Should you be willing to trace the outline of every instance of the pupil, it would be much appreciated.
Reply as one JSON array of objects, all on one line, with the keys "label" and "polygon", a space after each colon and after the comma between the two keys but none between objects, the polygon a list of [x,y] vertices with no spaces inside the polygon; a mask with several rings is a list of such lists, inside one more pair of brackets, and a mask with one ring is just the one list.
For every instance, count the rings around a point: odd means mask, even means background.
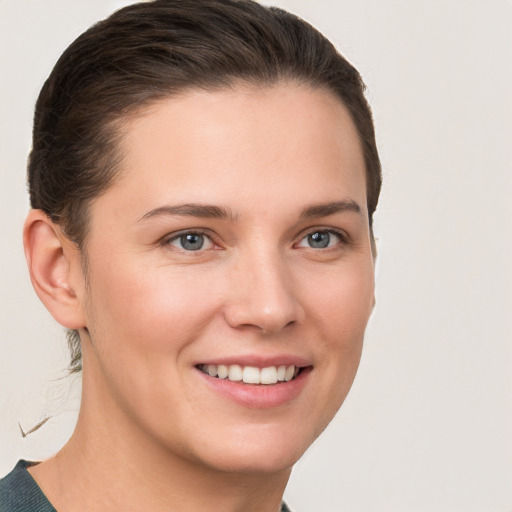
[{"label": "pupil", "polygon": [[204,243],[204,239],[203,235],[199,234],[189,234],[180,236],[180,241],[184,249],[189,250],[197,250],[201,249]]},{"label": "pupil", "polygon": [[311,247],[316,248],[324,248],[328,247],[330,240],[330,234],[326,232],[316,232],[308,235],[309,242]]}]

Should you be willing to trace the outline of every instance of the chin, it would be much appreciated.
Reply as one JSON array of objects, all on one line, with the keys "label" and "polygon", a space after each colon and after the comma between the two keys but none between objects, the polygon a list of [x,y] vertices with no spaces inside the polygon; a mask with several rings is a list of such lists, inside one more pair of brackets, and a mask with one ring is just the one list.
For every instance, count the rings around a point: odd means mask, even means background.
[{"label": "chin", "polygon": [[292,466],[296,463],[314,440],[309,436],[302,436],[295,432],[291,436],[289,430],[284,430],[274,433],[267,431],[256,436],[244,435],[230,436],[229,440],[223,442],[219,439],[217,443],[212,439],[208,441],[208,445],[195,457],[207,465],[221,471],[243,474],[271,474],[291,470]]},{"label": "chin", "polygon": [[251,474],[256,475],[275,474],[285,471],[289,471],[302,455],[302,452],[287,453],[284,457],[280,452],[278,457],[274,454],[264,453],[255,453],[251,450],[247,450],[246,453],[229,454],[222,457],[204,461],[209,467],[222,472],[241,474]]}]

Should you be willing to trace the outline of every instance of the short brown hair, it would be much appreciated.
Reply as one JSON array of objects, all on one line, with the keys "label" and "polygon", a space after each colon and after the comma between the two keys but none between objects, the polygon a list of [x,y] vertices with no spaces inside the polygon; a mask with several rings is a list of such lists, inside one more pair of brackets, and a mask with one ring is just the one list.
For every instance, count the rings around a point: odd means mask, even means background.
[{"label": "short brown hair", "polygon": [[[288,80],[328,90],[334,93],[348,108],[361,140],[366,167],[367,199],[370,230],[381,187],[381,166],[376,146],[372,115],[364,94],[364,85],[358,72],[321,33],[301,19],[279,8],[263,6],[252,0],[155,0],[127,6],[90,28],[73,42],[61,56],[43,87],[36,104],[33,134],[33,145],[28,164],[28,178],[31,206],[44,211],[78,247],[83,248],[88,228],[88,204],[112,184],[118,174],[117,142],[122,135],[122,119],[157,100],[179,92],[195,89],[212,90],[230,86],[239,81],[260,85],[269,85]],[[69,331],[68,338],[72,354],[70,371],[79,371],[81,367],[80,341],[77,331]]]}]

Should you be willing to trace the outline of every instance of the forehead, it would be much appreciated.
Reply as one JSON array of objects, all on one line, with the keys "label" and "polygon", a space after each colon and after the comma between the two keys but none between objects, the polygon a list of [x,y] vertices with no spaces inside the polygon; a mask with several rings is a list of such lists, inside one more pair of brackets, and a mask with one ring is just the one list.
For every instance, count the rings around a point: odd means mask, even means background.
[{"label": "forehead", "polygon": [[359,138],[349,113],[341,101],[330,92],[293,84],[280,84],[275,86],[258,88],[240,87],[212,92],[193,91],[161,100],[125,125],[121,145],[121,178],[106,195],[123,195],[130,198],[133,207],[145,207],[147,202],[191,201],[214,204],[220,201],[247,205],[255,201],[284,200],[289,199],[309,201],[330,199],[337,200],[348,195],[365,206],[365,167]]}]

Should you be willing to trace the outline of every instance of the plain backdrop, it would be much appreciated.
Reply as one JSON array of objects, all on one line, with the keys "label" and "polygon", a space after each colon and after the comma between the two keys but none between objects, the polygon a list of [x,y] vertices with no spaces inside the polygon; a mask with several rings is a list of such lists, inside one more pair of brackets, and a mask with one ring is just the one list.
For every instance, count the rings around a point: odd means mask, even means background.
[{"label": "plain backdrop", "polygon": [[[324,32],[363,74],[374,111],[385,182],[376,222],[379,251],[377,274],[377,306],[368,330],[360,370],[350,395],[332,425],[295,467],[286,495],[293,511],[508,512],[512,510],[512,95],[512,2],[508,0],[284,0],[274,2],[304,17]],[[25,181],[26,158],[30,148],[31,118],[37,93],[62,50],[89,25],[127,2],[109,0],[0,0],[0,328],[0,476],[8,472],[20,457],[36,460],[53,455],[71,434],[79,404],[79,379],[66,378],[67,352],[63,332],[40,305],[27,276],[21,242],[21,227],[28,208]],[[23,439],[18,423],[26,430],[48,415],[52,418],[38,431]]]}]

